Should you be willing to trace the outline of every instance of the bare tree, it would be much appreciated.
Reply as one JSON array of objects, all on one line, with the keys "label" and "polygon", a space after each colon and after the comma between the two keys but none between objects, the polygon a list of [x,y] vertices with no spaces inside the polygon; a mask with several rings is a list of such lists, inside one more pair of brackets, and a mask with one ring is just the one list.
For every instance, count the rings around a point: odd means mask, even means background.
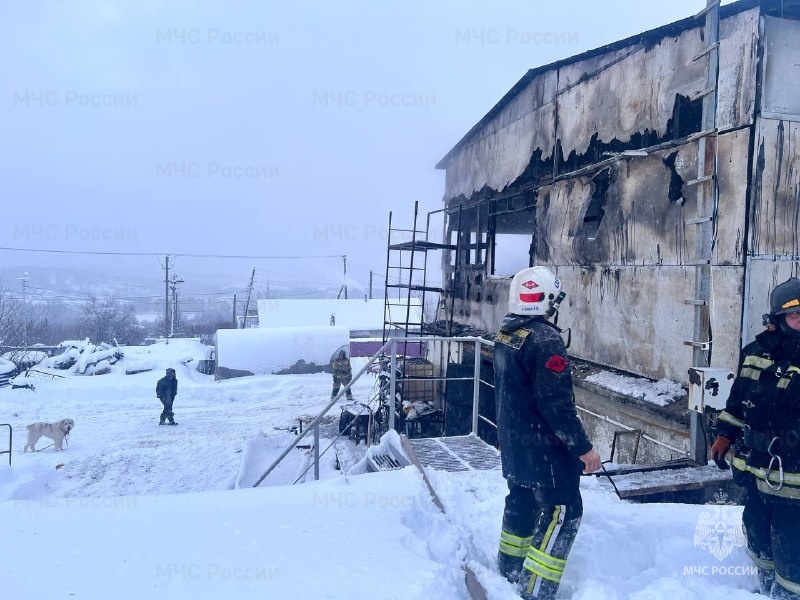
[{"label": "bare tree", "polygon": [[47,322],[45,307],[37,304],[26,303],[15,297],[6,289],[0,285],[0,345],[9,346],[24,346],[36,342],[41,342],[45,333]]},{"label": "bare tree", "polygon": [[22,319],[22,315],[24,306],[22,302],[12,296],[7,289],[0,287],[0,344],[7,345],[19,345],[23,342],[24,332],[24,323]]},{"label": "bare tree", "polygon": [[136,343],[141,335],[141,328],[136,321],[132,305],[117,302],[108,298],[100,300],[92,296],[82,308],[82,323],[90,339],[95,343],[106,342],[113,343],[116,339],[120,344],[125,343],[131,344]]}]

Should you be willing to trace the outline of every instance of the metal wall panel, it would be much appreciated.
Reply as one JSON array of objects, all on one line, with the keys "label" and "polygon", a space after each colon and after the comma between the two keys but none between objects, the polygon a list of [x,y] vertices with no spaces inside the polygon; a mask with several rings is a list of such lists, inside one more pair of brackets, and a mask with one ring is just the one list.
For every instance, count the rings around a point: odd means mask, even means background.
[{"label": "metal wall panel", "polygon": [[717,128],[723,131],[752,124],[755,110],[756,76],[757,55],[759,34],[758,29],[759,9],[752,9],[735,15],[720,22],[719,76],[717,118]]},{"label": "metal wall panel", "polygon": [[800,149],[800,123],[796,122],[760,118],[757,123],[751,208],[750,255],[800,255]]},{"label": "metal wall panel", "polygon": [[743,322],[742,346],[754,340],[757,334],[763,331],[762,315],[769,312],[769,296],[774,287],[791,276],[800,277],[800,257],[748,257],[747,276]]},{"label": "metal wall panel", "polygon": [[[684,30],[678,37],[667,36],[656,43],[640,43],[584,59],[537,75],[451,159],[446,170],[445,200],[461,196],[468,198],[485,187],[500,191],[521,176],[537,152],[541,160],[552,160],[556,138],[561,142],[563,156],[586,153],[594,139],[606,143],[616,140],[627,143],[634,135],[647,133],[654,139],[666,135],[678,94],[687,97],[705,86],[705,59],[692,60],[706,47],[701,35],[702,27]],[[757,36],[757,9],[736,14],[721,23],[718,124],[721,131],[743,126],[753,122]],[[556,132],[556,106],[558,113],[558,128]]]},{"label": "metal wall panel", "polygon": [[554,110],[553,99],[555,95],[557,72],[548,70],[536,77],[505,106],[449,164],[446,171],[445,198],[450,199],[462,195],[468,198],[485,186],[501,191],[523,173],[535,151],[540,149],[544,158],[551,158],[554,145]]},{"label": "metal wall panel", "polygon": [[764,76],[762,98],[762,115],[800,122],[800,22],[787,19],[780,19],[773,17],[764,17]]},{"label": "metal wall panel", "polygon": [[665,38],[651,47],[632,46],[627,57],[573,87],[567,89],[571,81],[579,79],[581,73],[591,72],[586,66],[584,61],[567,65],[560,70],[558,110],[558,137],[561,141],[564,157],[573,151],[578,155],[584,154],[595,136],[600,142],[608,143],[615,139],[624,142],[630,141],[633,135],[647,131],[660,137],[666,134],[668,123],[672,117],[677,93],[686,96],[704,87],[705,75],[705,62],[692,60],[703,48],[700,27],[685,31],[677,38]]}]

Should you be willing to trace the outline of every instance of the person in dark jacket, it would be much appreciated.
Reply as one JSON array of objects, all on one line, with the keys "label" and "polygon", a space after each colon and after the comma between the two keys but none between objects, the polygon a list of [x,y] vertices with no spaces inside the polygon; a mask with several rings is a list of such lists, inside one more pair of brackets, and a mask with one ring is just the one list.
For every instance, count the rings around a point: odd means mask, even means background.
[{"label": "person in dark jacket", "polygon": [[569,361],[560,331],[549,319],[554,316],[565,295],[557,278],[545,267],[532,267],[519,272],[512,280],[509,293],[509,311],[495,339],[494,361],[497,407],[497,425],[503,473],[509,488],[505,503],[498,558],[498,569],[510,582],[516,583],[523,598],[551,599],[555,597],[583,512],[579,484],[581,472],[592,472],[601,468],[601,460],[588,438],[576,412]]},{"label": "person in dark jacket", "polygon": [[[346,385],[352,380],[352,369],[351,364],[344,350],[341,350],[337,358],[332,362],[333,387],[331,395],[332,400],[338,393],[341,386]],[[350,387],[346,391],[347,400],[353,401],[353,397]]]},{"label": "person in dark jacket", "polygon": [[747,549],[758,570],[759,585],[763,594],[780,599],[800,599],[800,279],[793,277],[775,287],[770,297],[770,313],[764,316],[766,331],[759,334],[741,352],[737,377],[732,386],[725,410],[720,413],[711,455],[720,468],[728,468],[725,457],[733,443],[732,461],[734,481],[745,489],[745,498],[742,518],[747,541]]},{"label": "person in dark jacket", "polygon": [[174,368],[168,368],[164,377],[158,380],[156,387],[156,395],[163,404],[163,409],[160,416],[159,425],[164,425],[167,420],[169,425],[178,425],[174,420],[174,415],[172,408],[174,399],[177,394],[177,388],[178,384]]}]

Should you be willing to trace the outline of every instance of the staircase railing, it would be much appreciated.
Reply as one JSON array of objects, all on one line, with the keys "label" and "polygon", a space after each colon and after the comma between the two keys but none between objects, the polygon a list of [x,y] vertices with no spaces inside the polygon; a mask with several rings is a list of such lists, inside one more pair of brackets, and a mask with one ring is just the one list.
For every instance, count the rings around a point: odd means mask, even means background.
[{"label": "staircase railing", "polygon": [[0,455],[4,454],[8,454],[8,462],[11,467],[11,457],[13,445],[13,430],[11,424],[2,423],[4,424],[0,424],[0,427],[8,427],[8,451],[0,451]]},{"label": "staircase railing", "polygon": [[[342,398],[358,379],[371,369],[374,364],[389,350],[390,366],[390,400],[396,397],[397,384],[396,377],[397,355],[397,344],[407,342],[420,342],[441,341],[475,343],[475,372],[472,377],[450,377],[426,378],[446,381],[461,380],[473,380],[473,405],[472,432],[477,435],[479,419],[495,427],[497,426],[486,417],[479,415],[480,384],[494,386],[480,378],[481,344],[485,344],[492,348],[494,344],[490,341],[475,337],[415,336],[417,337],[390,338],[338,393],[306,427],[291,444],[286,447],[255,483],[252,487],[258,487],[266,478],[296,447],[299,442],[308,435],[314,435],[313,452],[313,465],[316,480],[319,476],[319,425],[330,409]],[[389,419],[389,431],[395,429],[395,412],[390,402]]]}]

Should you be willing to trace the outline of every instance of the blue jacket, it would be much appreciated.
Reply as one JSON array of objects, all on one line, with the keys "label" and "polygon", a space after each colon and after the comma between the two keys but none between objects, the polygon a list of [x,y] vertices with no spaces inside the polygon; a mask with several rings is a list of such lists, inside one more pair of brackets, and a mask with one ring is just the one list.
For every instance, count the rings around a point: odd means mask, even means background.
[{"label": "blue jacket", "polygon": [[169,378],[165,376],[158,380],[156,388],[156,395],[159,399],[167,397],[173,399],[177,394],[177,387],[178,385],[177,378]]},{"label": "blue jacket", "polygon": [[592,445],[577,415],[574,402],[572,377],[564,343],[557,328],[542,317],[519,316],[510,314],[505,319],[495,339],[494,358],[498,434],[504,477],[517,485],[555,490],[573,490],[577,484],[584,465],[578,457],[589,451]]}]

